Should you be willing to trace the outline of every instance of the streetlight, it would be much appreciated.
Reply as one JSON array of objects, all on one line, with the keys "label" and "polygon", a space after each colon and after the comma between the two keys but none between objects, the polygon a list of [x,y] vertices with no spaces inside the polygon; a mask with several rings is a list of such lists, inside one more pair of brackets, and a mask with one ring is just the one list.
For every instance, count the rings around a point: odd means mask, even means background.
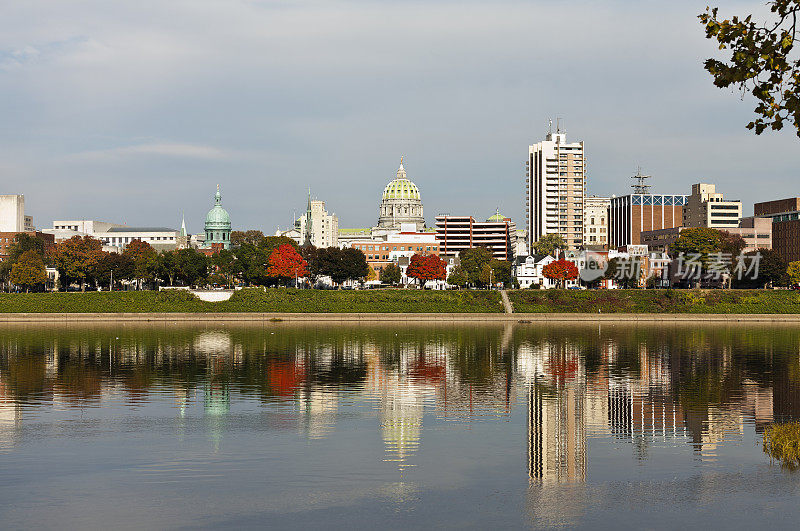
[{"label": "streetlight", "polygon": [[113,269],[111,269],[110,281],[109,290],[109,291],[113,291]]}]

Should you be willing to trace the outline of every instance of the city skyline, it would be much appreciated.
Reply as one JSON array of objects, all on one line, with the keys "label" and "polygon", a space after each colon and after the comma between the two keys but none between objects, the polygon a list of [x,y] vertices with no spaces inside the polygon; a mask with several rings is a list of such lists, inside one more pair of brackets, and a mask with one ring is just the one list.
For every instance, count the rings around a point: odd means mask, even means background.
[{"label": "city skyline", "polygon": [[[697,182],[715,182],[733,199],[746,199],[744,215],[751,213],[749,202],[772,199],[777,188],[792,196],[800,154],[792,131],[755,136],[744,128],[753,108],[751,99],[716,89],[701,62],[718,53],[695,17],[702,7],[689,2],[641,6],[633,13],[623,2],[601,6],[581,2],[568,12],[547,3],[465,4],[455,17],[449,2],[406,5],[308,2],[294,4],[207,2],[201,11],[189,5],[100,6],[90,1],[80,6],[43,6],[34,1],[9,7],[0,26],[0,93],[6,124],[0,132],[0,173],[5,193],[25,193],[27,208],[39,225],[50,220],[83,217],[136,224],[178,225],[184,210],[190,232],[200,232],[209,190],[220,182],[236,228],[256,228],[268,233],[289,224],[292,210],[302,211],[307,185],[340,217],[342,227],[370,226],[376,217],[376,199],[396,171],[396,160],[404,154],[409,177],[420,187],[429,227],[437,213],[454,210],[486,218],[497,208],[520,224],[524,219],[524,151],[545,136],[548,119],[560,120],[570,139],[586,141],[588,193],[605,196],[626,194],[637,165],[653,176],[654,193],[677,193]],[[752,188],[754,174],[764,186]],[[657,12],[660,25],[650,23]]]}]

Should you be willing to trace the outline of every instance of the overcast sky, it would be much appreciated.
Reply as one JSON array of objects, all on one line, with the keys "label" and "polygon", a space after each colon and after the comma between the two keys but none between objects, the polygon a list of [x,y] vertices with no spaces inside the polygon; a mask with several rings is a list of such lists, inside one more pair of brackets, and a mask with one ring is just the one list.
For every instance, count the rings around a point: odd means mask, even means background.
[{"label": "overcast sky", "polygon": [[[190,232],[200,232],[218,182],[235,229],[259,228],[271,234],[305,209],[307,186],[339,217],[340,227],[364,227],[376,224],[381,194],[403,155],[408,175],[420,188],[429,225],[440,211],[486,218],[497,208],[524,225],[524,166],[529,144],[542,140],[549,118],[561,117],[569,141],[585,141],[591,194],[627,194],[637,165],[651,175],[656,193],[688,193],[692,182],[715,182],[728,199],[742,199],[749,214],[755,201],[800,195],[800,142],[791,130],[757,137],[745,129],[755,104],[748,98],[714,87],[701,62],[717,52],[695,17],[707,2],[685,1],[422,1],[72,0],[0,0],[0,193],[25,193],[27,210],[39,227],[50,227],[53,219],[95,219],[139,225],[178,226],[184,210]],[[728,14],[752,12],[764,3],[718,1]]]}]

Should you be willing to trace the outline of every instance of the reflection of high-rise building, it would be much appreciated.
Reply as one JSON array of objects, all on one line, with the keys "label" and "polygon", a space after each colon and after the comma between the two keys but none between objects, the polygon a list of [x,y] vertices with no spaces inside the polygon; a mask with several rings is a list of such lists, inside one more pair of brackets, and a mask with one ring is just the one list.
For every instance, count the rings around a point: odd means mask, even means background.
[{"label": "reflection of high-rise building", "polygon": [[0,400],[0,452],[9,451],[14,447],[21,425],[22,418],[21,415],[21,409],[17,404],[6,402]]},{"label": "reflection of high-rise building", "polygon": [[542,384],[536,383],[530,385],[528,411],[528,445],[529,477],[546,482],[581,481],[586,480],[586,437],[585,414],[585,386],[580,385],[563,387],[552,393]]}]

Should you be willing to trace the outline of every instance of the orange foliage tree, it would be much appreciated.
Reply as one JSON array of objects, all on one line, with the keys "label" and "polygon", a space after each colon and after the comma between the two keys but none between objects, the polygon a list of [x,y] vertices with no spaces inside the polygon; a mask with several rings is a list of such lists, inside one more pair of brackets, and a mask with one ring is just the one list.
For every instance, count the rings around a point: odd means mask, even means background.
[{"label": "orange foliage tree", "polygon": [[446,262],[435,255],[425,255],[414,254],[411,258],[406,271],[408,277],[417,279],[422,286],[428,280],[446,280]]},{"label": "orange foliage tree", "polygon": [[83,290],[86,282],[92,279],[98,264],[102,256],[102,245],[100,241],[89,236],[75,236],[56,245],[49,251],[49,259],[59,272],[61,286],[63,290],[73,282],[79,282]]},{"label": "orange foliage tree", "polygon": [[286,282],[292,279],[309,276],[308,264],[293,245],[289,244],[282,244],[271,253],[267,265],[267,276],[272,279],[278,282]]},{"label": "orange foliage tree", "polygon": [[569,280],[574,280],[578,278],[579,274],[578,269],[574,263],[565,259],[561,259],[548,264],[543,268],[542,273],[546,278],[557,281],[560,288],[564,288],[564,283]]}]

